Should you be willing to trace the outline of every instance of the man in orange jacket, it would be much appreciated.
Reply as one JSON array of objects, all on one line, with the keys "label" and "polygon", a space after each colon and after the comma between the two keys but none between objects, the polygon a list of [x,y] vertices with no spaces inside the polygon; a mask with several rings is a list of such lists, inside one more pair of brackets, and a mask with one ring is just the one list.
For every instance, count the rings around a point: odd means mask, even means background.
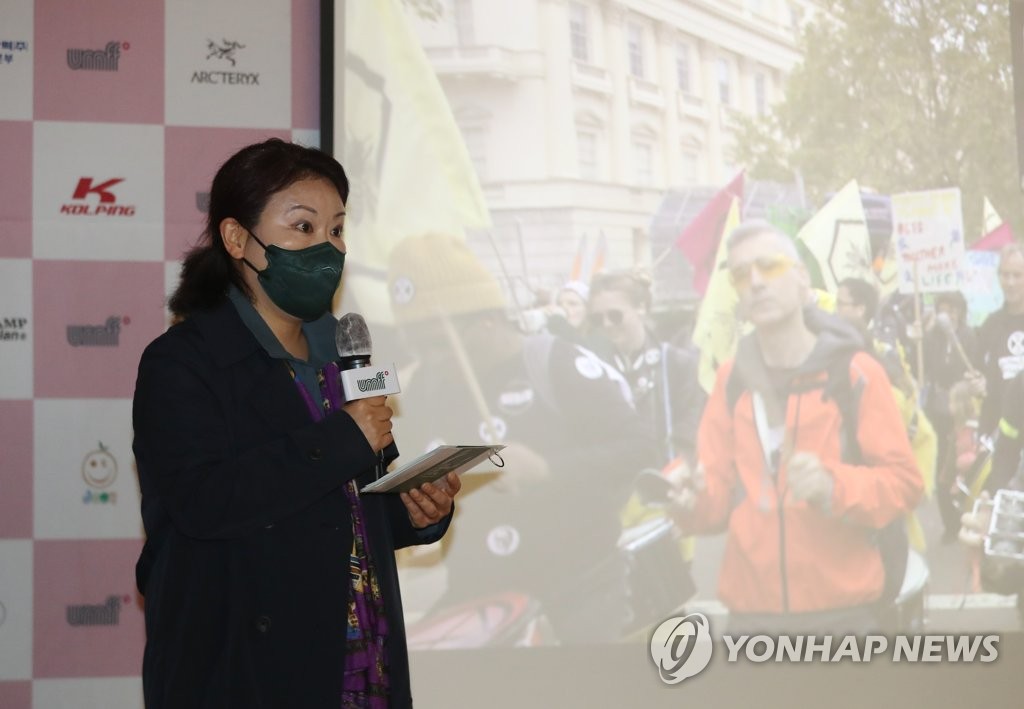
[{"label": "man in orange jacket", "polygon": [[[753,324],[755,330],[741,341],[735,359],[721,366],[697,436],[700,466],[691,483],[675,492],[673,506],[680,525],[694,533],[729,532],[719,580],[719,597],[730,610],[730,626],[755,631],[869,630],[877,626],[877,611],[887,585],[881,532],[914,508],[922,493],[922,481],[883,367],[864,351],[861,336],[837,318],[806,307],[811,295],[810,280],[791,239],[765,222],[751,222],[734,229],[727,241],[729,274],[739,296],[740,314]],[[857,399],[856,407],[842,406],[829,394],[833,378],[847,374]],[[855,431],[856,441],[845,441],[844,431]]]}]

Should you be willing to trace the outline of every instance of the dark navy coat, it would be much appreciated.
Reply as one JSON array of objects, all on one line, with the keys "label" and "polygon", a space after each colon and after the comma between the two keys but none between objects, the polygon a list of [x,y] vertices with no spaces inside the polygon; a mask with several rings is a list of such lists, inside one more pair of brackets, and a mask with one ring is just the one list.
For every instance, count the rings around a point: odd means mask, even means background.
[{"label": "dark navy coat", "polygon": [[[314,423],[283,361],[270,358],[227,299],[217,308],[191,316],[153,341],[142,355],[134,401],[134,448],[142,494],[142,513],[147,539],[136,569],[138,588],[144,597],[147,640],[143,666],[144,693],[147,709],[339,707],[341,698],[349,588],[348,560],[352,545],[350,506],[343,487],[352,478],[368,480],[377,458],[354,421],[342,410]],[[362,497],[370,548],[387,609],[392,707],[411,706],[405,635],[394,549],[435,540],[445,532],[451,517],[425,530],[414,530],[400,501],[395,495],[367,495]]]}]

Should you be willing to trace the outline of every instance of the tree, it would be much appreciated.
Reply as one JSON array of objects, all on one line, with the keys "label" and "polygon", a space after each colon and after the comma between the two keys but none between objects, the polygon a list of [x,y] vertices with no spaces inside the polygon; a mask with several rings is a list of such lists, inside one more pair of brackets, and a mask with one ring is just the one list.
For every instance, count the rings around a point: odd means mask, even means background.
[{"label": "tree", "polygon": [[799,40],[804,58],[788,77],[784,98],[767,117],[740,119],[736,157],[749,168],[753,177],[790,180],[799,171],[810,196],[820,204],[827,192],[836,190],[851,178],[882,193],[956,186],[962,189],[966,237],[969,242],[980,234],[982,199],[987,195],[1016,234],[1024,234],[1024,216],[1016,157],[1008,3],[971,0],[837,0],[806,25]]}]

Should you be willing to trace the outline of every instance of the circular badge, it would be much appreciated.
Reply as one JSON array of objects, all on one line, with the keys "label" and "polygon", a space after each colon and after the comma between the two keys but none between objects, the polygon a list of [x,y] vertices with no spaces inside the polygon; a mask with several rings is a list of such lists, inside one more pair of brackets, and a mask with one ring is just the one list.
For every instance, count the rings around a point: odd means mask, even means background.
[{"label": "circular badge", "polygon": [[502,419],[498,417],[491,417],[490,425],[485,421],[481,421],[478,428],[478,432],[481,440],[488,445],[499,443],[505,440],[508,429],[506,422]]},{"label": "circular badge", "polygon": [[660,349],[656,348],[652,348],[645,351],[644,358],[645,362],[649,365],[653,365],[658,363],[661,359],[661,354]]},{"label": "circular badge", "polygon": [[1009,337],[1007,343],[1007,347],[1010,353],[1015,356],[1020,356],[1024,355],[1024,332],[1020,331],[1014,331]]},{"label": "circular badge", "polygon": [[487,535],[487,546],[489,551],[493,554],[499,556],[509,556],[513,554],[518,550],[521,540],[520,534],[516,528],[509,525],[501,525],[490,530]]},{"label": "circular badge", "polygon": [[600,363],[593,358],[584,355],[576,356],[575,363],[575,367],[579,374],[588,379],[597,379],[601,378],[603,371]]},{"label": "circular badge", "polygon": [[415,287],[412,281],[407,277],[402,276],[396,279],[392,285],[392,298],[395,303],[403,305],[410,303],[415,295]]}]

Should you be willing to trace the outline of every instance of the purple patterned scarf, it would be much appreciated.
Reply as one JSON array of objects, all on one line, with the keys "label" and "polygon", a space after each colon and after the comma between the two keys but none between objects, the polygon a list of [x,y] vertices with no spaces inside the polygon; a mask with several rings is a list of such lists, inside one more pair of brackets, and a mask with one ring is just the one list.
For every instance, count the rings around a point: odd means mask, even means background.
[{"label": "purple patterned scarf", "polygon": [[[346,709],[385,709],[388,705],[388,667],[386,647],[388,632],[385,610],[376,572],[369,554],[363,508],[355,480],[346,483],[345,490],[350,504],[353,530],[353,546],[349,559],[351,590],[347,619],[347,638],[341,708]],[[292,370],[292,376],[314,420],[318,421],[344,404],[344,397],[340,387],[338,365],[332,361],[316,372],[321,398],[319,407]]]}]

